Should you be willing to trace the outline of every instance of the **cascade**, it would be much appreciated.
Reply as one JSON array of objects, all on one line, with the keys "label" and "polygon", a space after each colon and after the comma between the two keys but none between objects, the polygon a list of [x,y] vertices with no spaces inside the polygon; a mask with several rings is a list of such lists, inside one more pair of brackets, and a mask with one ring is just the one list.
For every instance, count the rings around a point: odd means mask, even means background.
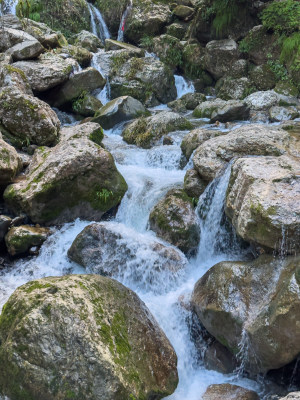
[{"label": "cascade", "polygon": [[88,2],[87,2],[91,18],[92,30],[94,34],[100,38],[103,44],[105,44],[105,39],[106,39],[110,38],[110,34],[107,26],[100,11],[92,4]]},{"label": "cascade", "polygon": [[98,62],[97,63],[97,58],[99,54],[101,51],[98,53],[94,54],[91,62],[91,66],[99,71],[103,77],[104,76],[106,79],[106,84],[104,88],[98,93],[97,93],[96,97],[100,100],[103,105],[107,104],[110,100],[111,93],[110,90],[110,84],[108,75],[105,72],[100,66]]},{"label": "cascade", "polygon": [[132,4],[132,0],[130,0],[130,2],[123,14],[121,20],[118,32],[118,35],[117,40],[123,42],[124,40],[124,31],[126,20],[132,8],[133,2]]},{"label": "cascade", "polygon": [[5,0],[1,2],[0,9],[0,15],[11,14],[16,15],[16,8],[18,1],[19,0]]},{"label": "cascade", "polygon": [[188,82],[183,76],[178,75],[174,75],[176,88],[177,90],[177,98],[179,98],[188,93],[193,93],[196,91],[192,82]]}]

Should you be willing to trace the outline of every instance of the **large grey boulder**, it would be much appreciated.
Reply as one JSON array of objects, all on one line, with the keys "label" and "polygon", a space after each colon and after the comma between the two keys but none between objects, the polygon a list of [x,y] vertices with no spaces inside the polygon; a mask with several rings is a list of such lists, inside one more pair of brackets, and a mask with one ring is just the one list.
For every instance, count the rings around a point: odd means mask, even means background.
[{"label": "large grey boulder", "polygon": [[9,132],[14,138],[24,145],[34,144],[42,146],[54,145],[57,141],[60,128],[60,123],[55,112],[51,108],[48,104],[37,98],[26,94],[12,87],[5,87],[0,93],[0,119],[1,123]]},{"label": "large grey boulder", "polygon": [[299,160],[286,156],[276,157],[242,158],[234,162],[227,194],[226,205],[226,213],[231,220],[239,236],[259,247],[284,254],[294,254],[300,252],[300,202],[299,193],[300,189],[299,166]]},{"label": "large grey boulder", "polygon": [[126,43],[111,39],[106,39],[105,42],[105,49],[106,51],[117,50],[124,50],[131,54],[132,56],[139,57],[144,57],[145,55],[145,50],[127,43]]},{"label": "large grey boulder", "polygon": [[206,118],[210,119],[210,122],[213,123],[217,121],[222,122],[227,122],[231,121],[244,120],[249,118],[250,109],[246,102],[237,100],[229,100],[227,101],[219,99],[216,99],[212,101],[206,101],[197,106],[193,113],[194,116],[198,118]]},{"label": "large grey boulder", "polygon": [[7,27],[4,27],[6,28],[0,30],[0,51],[2,52],[6,51],[11,48],[15,45],[26,41],[31,42],[36,42],[36,39],[31,35],[21,30]]},{"label": "large grey boulder", "polygon": [[178,383],[177,366],[177,358],[174,350],[167,338],[146,306],[136,294],[115,280],[95,275],[72,275],[68,276],[46,278],[27,283],[16,290],[4,307],[1,317],[0,328],[1,349],[0,356],[0,393],[18,400],[29,398],[35,400],[46,398],[50,400],[68,399],[117,400],[140,398],[158,400],[173,393]]},{"label": "large grey boulder", "polygon": [[279,156],[289,151],[298,142],[287,131],[283,130],[276,126],[266,126],[258,125],[246,125],[234,130],[229,133],[206,141],[198,147],[194,154],[193,160],[195,168],[203,179],[208,180],[214,179],[219,172],[226,166],[229,161],[235,157],[242,157],[248,155],[262,155]]},{"label": "large grey boulder", "polygon": [[117,124],[121,122],[130,120],[138,117],[148,112],[141,102],[135,99],[130,96],[122,96],[111,101],[97,111],[93,121],[97,122],[105,129],[110,129]]},{"label": "large grey boulder", "polygon": [[99,48],[103,48],[103,45],[100,39],[94,34],[88,31],[83,30],[73,37],[73,41],[75,45],[82,47],[88,50],[88,51],[96,53],[98,49]]},{"label": "large grey boulder", "polygon": [[21,159],[15,149],[3,140],[0,134],[0,186],[6,185],[12,182],[12,181],[21,169],[22,165]]},{"label": "large grey boulder", "polygon": [[16,44],[7,51],[7,53],[11,55],[13,60],[13,61],[17,61],[33,59],[38,58],[39,55],[45,51],[44,47],[41,45],[39,41],[35,40],[31,41],[28,40],[21,43]]},{"label": "large grey boulder", "polygon": [[255,373],[279,368],[296,359],[299,353],[300,331],[298,324],[300,307],[299,286],[300,260],[294,257],[276,259],[272,256],[261,256],[257,260],[249,262],[222,262],[214,266],[196,283],[192,297],[192,304],[197,316],[208,331],[234,354],[242,357],[245,368]]},{"label": "large grey boulder", "polygon": [[272,90],[268,90],[270,91],[261,91],[253,93],[246,97],[244,100],[246,103],[251,109],[251,110],[258,111],[266,110],[279,103],[279,95],[275,92]]},{"label": "large grey boulder", "polygon": [[75,60],[70,58],[65,59],[55,54],[47,53],[40,56],[38,60],[26,61],[22,61],[14,63],[13,66],[23,71],[27,78],[30,84],[32,89],[36,92],[42,92],[50,89],[67,81],[70,75],[76,64]]},{"label": "large grey boulder", "polygon": [[57,32],[48,27],[46,24],[32,20],[33,19],[24,18],[23,20],[22,29],[26,32],[31,35],[39,41],[45,48],[49,49],[55,48],[59,48],[61,44],[65,42],[66,40],[60,32]]},{"label": "large grey boulder", "polygon": [[195,149],[197,149],[201,144],[210,139],[216,137],[227,134],[218,130],[212,130],[201,128],[196,128],[190,132],[185,136],[184,137],[181,144],[181,149],[183,154],[186,158],[188,161]]},{"label": "large grey boulder", "polygon": [[117,206],[120,202],[127,189],[126,182],[117,169],[111,154],[97,144],[85,137],[85,131],[91,132],[89,127],[80,135],[68,133],[66,138],[53,148],[40,148],[36,152],[25,179],[8,187],[4,194],[6,204],[16,213],[23,212],[27,214],[34,223],[44,223],[51,224],[75,220],[78,217],[91,220],[99,220],[103,214]]},{"label": "large grey boulder", "polygon": [[8,87],[13,87],[26,94],[31,95],[33,94],[31,87],[27,78],[23,71],[15,66],[10,64],[0,63],[0,86],[1,88]]},{"label": "large grey boulder", "polygon": [[173,247],[169,247],[156,239],[148,235],[135,235],[134,232],[120,224],[114,223],[95,223],[86,227],[76,238],[68,251],[69,258],[87,269],[88,272],[109,276],[129,277],[140,286],[153,284],[157,280],[164,279],[166,286],[175,281],[179,273],[186,266],[187,261],[183,254]]}]

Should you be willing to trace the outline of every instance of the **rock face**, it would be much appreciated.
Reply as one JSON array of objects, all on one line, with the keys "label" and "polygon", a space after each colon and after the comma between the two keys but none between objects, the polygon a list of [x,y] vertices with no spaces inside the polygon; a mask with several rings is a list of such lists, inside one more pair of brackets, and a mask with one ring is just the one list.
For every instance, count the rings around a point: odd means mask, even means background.
[{"label": "rock face", "polygon": [[38,60],[22,61],[14,63],[14,67],[18,68],[24,72],[29,82],[32,89],[36,92],[42,92],[52,88],[67,81],[76,63],[73,59],[69,58],[64,60],[63,58],[57,55],[51,53],[47,53],[42,55]]},{"label": "rock face", "polygon": [[257,393],[253,391],[236,385],[228,384],[213,384],[215,385],[210,385],[204,394],[202,398],[204,400],[220,400],[218,399],[227,400],[259,400],[259,397]]},{"label": "rock face", "polygon": [[190,199],[183,190],[174,189],[168,192],[166,196],[154,207],[150,214],[149,219],[150,228],[157,233],[158,236],[174,245],[187,254],[194,254],[197,248],[200,240],[200,235],[199,226],[197,222],[197,217],[193,206]]},{"label": "rock face", "polygon": [[140,147],[147,148],[152,146],[167,133],[178,130],[186,130],[192,128],[192,124],[186,119],[177,113],[171,112],[165,111],[167,112],[162,112],[147,118],[143,117],[140,118],[131,123],[124,131],[122,135],[125,141],[130,144],[135,144]]},{"label": "rock face", "polygon": [[[163,276],[167,283],[173,281],[178,273],[186,264],[186,260],[183,254],[174,248],[168,247],[149,235],[138,235],[131,230],[117,223],[110,223],[100,224],[95,223],[88,226],[77,236],[68,252],[68,256],[72,260],[85,267],[89,272],[96,273],[107,276],[124,276],[124,272],[128,275],[130,269],[133,279],[137,281],[140,286],[143,282],[149,285],[156,279],[160,280]],[[131,241],[134,236],[134,242]]]},{"label": "rock face", "polygon": [[[299,355],[300,332],[298,324],[300,307],[299,288],[300,258],[292,257],[283,260],[264,255],[252,262],[221,262],[213,267],[196,283],[192,297],[192,303],[197,316],[209,332],[235,355],[240,352],[247,369],[253,372],[263,372],[281,367],[293,361]],[[243,348],[248,350],[243,352]]]},{"label": "rock face", "polygon": [[10,88],[4,88],[0,93],[0,120],[3,125],[11,134],[14,137],[25,144],[34,144],[42,146],[46,145],[46,146],[55,144],[57,141],[60,128],[60,123],[55,112],[50,107],[48,104],[37,98],[23,93],[16,89]]},{"label": "rock face", "polygon": [[285,153],[291,147],[295,145],[295,140],[285,131],[277,127],[257,125],[247,125],[232,131],[226,135],[216,137],[206,141],[196,149],[193,160],[195,168],[203,179],[208,180],[212,180],[233,157],[241,157],[245,155],[271,155],[278,156]]},{"label": "rock face", "polygon": [[105,129],[111,129],[115,125],[121,122],[133,119],[146,113],[147,111],[141,102],[129,96],[125,96],[118,98],[111,101],[104,106],[97,112],[93,121],[97,122]]},{"label": "rock face", "polygon": [[0,134],[0,186],[9,184],[14,179],[17,174],[21,169],[22,163],[21,159],[14,148],[2,140]]},{"label": "rock face", "polygon": [[300,204],[299,193],[300,189],[299,168],[299,161],[285,156],[279,157],[241,158],[233,164],[231,176],[227,194],[226,207],[226,213],[230,218],[238,234],[244,239],[262,247],[280,252],[293,254],[300,251]]},{"label": "rock face", "polygon": [[36,246],[41,246],[44,241],[46,240],[50,233],[49,229],[45,228],[40,228],[29,226],[24,225],[24,226],[13,227],[8,233],[5,238],[5,241],[9,254],[13,256],[23,254],[27,252],[31,247]]},{"label": "rock face", "polygon": [[40,42],[34,39],[35,40],[30,40],[24,41],[15,45],[9,49],[7,53],[11,55],[14,61],[19,61],[24,60],[33,59],[37,58],[40,54],[44,52],[45,50],[41,44],[40,43]]},{"label": "rock face", "polygon": [[1,346],[0,357],[0,392],[17,400],[28,398],[35,399],[46,398],[50,400],[67,399],[95,399],[119,400],[127,398],[158,400],[173,393],[178,383],[176,355],[170,343],[145,305],[134,292],[114,280],[95,275],[75,275],[56,278],[52,277],[30,282],[16,290],[5,306],[1,316],[0,329]]},{"label": "rock face", "polygon": [[199,199],[200,196],[204,191],[208,183],[202,179],[200,177],[198,173],[195,169],[188,169],[186,173],[184,180],[184,190],[190,198]]},{"label": "rock face", "polygon": [[223,122],[242,120],[248,119],[250,111],[249,107],[246,103],[242,101],[234,100],[225,101],[220,99],[217,99],[213,101],[207,101],[202,103],[194,110],[193,115],[199,118],[209,118],[211,123],[218,122],[216,121]]},{"label": "rock face", "polygon": [[0,64],[0,86],[3,90],[4,87],[13,87],[26,94],[31,95],[33,94],[28,80],[22,70],[16,67],[9,64],[5,64],[4,63]]},{"label": "rock face", "polygon": [[7,205],[16,213],[21,210],[27,214],[34,223],[55,223],[74,220],[78,217],[95,220],[100,218],[106,212],[119,204],[127,188],[126,182],[117,169],[111,154],[95,143],[83,137],[79,137],[75,134],[57,145],[52,149],[42,148],[36,151],[25,180],[10,186],[6,190],[4,195]]}]

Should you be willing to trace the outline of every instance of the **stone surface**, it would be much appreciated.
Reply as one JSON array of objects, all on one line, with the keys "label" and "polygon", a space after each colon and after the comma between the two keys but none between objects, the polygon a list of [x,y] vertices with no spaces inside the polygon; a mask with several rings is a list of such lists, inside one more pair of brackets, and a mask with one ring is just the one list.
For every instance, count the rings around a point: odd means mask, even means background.
[{"label": "stone surface", "polygon": [[74,36],[73,40],[75,45],[79,45],[79,46],[84,48],[91,52],[96,53],[98,48],[102,48],[104,46],[103,45],[100,39],[94,34],[88,31],[83,30],[76,35]]},{"label": "stone surface", "polygon": [[[62,58],[66,60],[71,59],[75,62],[75,66],[73,70],[78,72],[79,70],[79,65],[80,67],[85,68],[89,67],[91,63],[93,58],[93,54],[85,48],[75,45],[67,44],[57,49],[56,52],[57,54],[61,55]],[[76,59],[77,63],[75,61]]]},{"label": "stone surface", "polygon": [[202,179],[201,178],[198,173],[195,169],[188,169],[185,175],[184,182],[184,190],[190,198],[199,199],[200,196],[204,191],[207,186],[208,183]]},{"label": "stone surface", "polygon": [[117,124],[121,122],[130,120],[140,116],[147,113],[146,109],[141,102],[129,96],[122,96],[111,101],[101,108],[96,114],[93,121],[97,122],[105,129],[110,129]]},{"label": "stone surface", "polygon": [[71,59],[64,59],[57,55],[51,53],[47,53],[40,56],[38,60],[16,62],[13,66],[22,70],[25,74],[29,82],[32,89],[36,92],[42,92],[50,89],[67,81],[72,71],[75,66],[75,60]]},{"label": "stone surface", "polygon": [[259,400],[258,394],[252,390],[246,389],[240,386],[230,384],[216,384],[210,385],[204,394],[202,398],[204,400],[221,400],[219,399],[226,400]]},{"label": "stone surface", "polygon": [[278,104],[279,100],[279,96],[275,92],[270,90],[271,91],[262,91],[256,92],[246,97],[244,100],[249,107],[253,110],[257,111],[266,110],[273,106]]},{"label": "stone surface", "polygon": [[52,145],[57,142],[60,128],[60,123],[55,113],[48,104],[37,98],[23,93],[19,90],[8,87],[0,91],[0,120],[2,124],[10,133],[14,137],[24,144],[34,144],[42,146]]},{"label": "stone surface", "polygon": [[227,100],[232,100],[230,99],[236,100],[245,98],[251,89],[253,92],[253,85],[251,81],[247,77],[235,78],[230,77],[226,77],[221,79],[217,82],[216,89],[216,95],[222,99]]},{"label": "stone surface", "polygon": [[187,119],[176,113],[165,111],[149,117],[142,117],[129,124],[123,132],[123,137],[126,142],[130,144],[135,144],[140,147],[147,148],[152,146],[167,133],[178,130],[185,130],[193,128],[191,124]]},{"label": "stone surface", "polygon": [[46,228],[36,227],[26,225],[11,228],[5,237],[5,241],[7,249],[9,254],[13,256],[19,255],[27,253],[30,248],[34,246],[41,246],[44,241],[46,240],[50,233],[50,230]]},{"label": "stone surface", "polygon": [[204,94],[200,93],[188,93],[184,95],[179,99],[175,100],[172,102],[168,103],[168,107],[172,109],[173,111],[178,112],[184,112],[188,110],[193,110],[201,103],[206,100],[206,96]]},{"label": "stone surface", "polygon": [[43,23],[32,20],[33,19],[23,18],[24,23],[21,28],[26,32],[31,35],[35,38],[46,48],[55,48],[59,47],[63,41],[63,35],[53,30]]},{"label": "stone surface", "polygon": [[299,193],[300,189],[299,168],[299,160],[285,156],[277,157],[242,158],[234,162],[227,194],[226,207],[226,213],[230,218],[237,232],[244,240],[249,241],[256,245],[264,247],[270,250],[285,254],[287,253],[294,254],[300,251],[300,202]]},{"label": "stone surface", "polygon": [[1,243],[5,236],[11,224],[12,220],[11,218],[5,215],[0,215],[0,243]]},{"label": "stone surface", "polygon": [[292,106],[288,107],[287,107],[274,106],[269,109],[269,117],[271,122],[280,122],[297,118],[300,116],[300,108]]},{"label": "stone surface", "polygon": [[100,125],[96,123],[92,122],[88,122],[68,127],[64,127],[61,131],[60,136],[60,141],[66,141],[74,139],[86,139],[90,140],[99,145],[101,145],[104,136],[103,131]]},{"label": "stone surface", "polygon": [[42,397],[52,400],[72,398],[119,400],[127,398],[150,398],[158,400],[173,393],[178,383],[177,360],[174,350],[167,338],[146,306],[136,294],[115,280],[95,275],[72,275],[60,277],[52,277],[30,282],[16,290],[7,303],[1,316],[0,329],[1,346],[0,359],[0,391],[17,400],[28,398],[38,399]]},{"label": "stone surface", "polygon": [[157,280],[164,280],[166,287],[172,283],[180,272],[186,265],[187,261],[183,254],[172,246],[168,247],[152,236],[138,234],[134,231],[119,224],[111,222],[103,224],[99,223],[95,223],[87,227],[77,236],[68,252],[69,258],[84,267],[90,272],[102,275],[124,277],[130,275],[131,279],[141,286],[153,284]]},{"label": "stone surface", "polygon": [[212,130],[200,128],[196,128],[187,134],[183,139],[181,145],[181,149],[183,154],[186,158],[188,161],[195,149],[203,143],[208,140],[215,137],[225,134],[225,133],[218,130]]},{"label": "stone surface", "polygon": [[208,180],[212,180],[233,157],[240,157],[248,155],[268,155],[279,156],[285,153],[292,147],[296,146],[296,140],[287,132],[278,127],[258,125],[245,125],[226,134],[206,141],[196,149],[193,159],[195,168],[203,179]]},{"label": "stone surface", "polygon": [[103,105],[100,100],[99,100],[95,97],[89,94],[83,94],[85,95],[79,97],[77,100],[72,102],[72,109],[74,112],[79,114],[85,117],[93,117],[98,110],[103,107]]},{"label": "stone surface", "polygon": [[190,255],[196,252],[200,239],[200,231],[197,218],[194,207],[191,200],[183,190],[177,189],[171,189],[163,199],[158,202],[152,210],[149,217],[149,223],[150,227],[158,236],[174,245],[175,246],[185,253]]},{"label": "stone surface", "polygon": [[52,224],[74,220],[78,217],[91,220],[99,220],[103,214],[117,206],[120,202],[127,189],[126,182],[117,169],[111,154],[98,145],[83,136],[71,134],[70,138],[62,141],[52,149],[44,148],[36,150],[34,158],[26,175],[26,179],[8,187],[4,194],[6,204],[16,213],[22,211],[28,215],[34,223],[43,223]]},{"label": "stone surface", "polygon": [[3,52],[11,48],[15,45],[26,41],[35,42],[36,42],[36,39],[32,36],[24,31],[12,28],[5,27],[4,29],[1,29],[0,34],[0,52]]},{"label": "stone surface", "polygon": [[256,373],[279,368],[296,359],[299,353],[299,339],[300,331],[297,322],[299,318],[299,282],[300,260],[294,257],[277,259],[271,256],[264,255],[252,262],[222,262],[214,266],[196,283],[192,297],[192,304],[198,317],[208,331],[235,355],[241,351],[246,370]]},{"label": "stone surface", "polygon": [[193,15],[194,13],[194,9],[190,7],[183,5],[179,5],[173,10],[173,14],[177,17],[182,20],[186,20],[190,19]]},{"label": "stone surface", "polygon": [[20,157],[14,148],[7,143],[1,139],[1,133],[0,135],[0,186],[7,185],[12,182],[15,177],[22,167],[22,162]]},{"label": "stone surface", "polygon": [[22,70],[12,65],[3,63],[2,65],[0,62],[0,86],[3,90],[4,87],[13,87],[26,94],[31,95],[33,94],[28,80],[26,76]]},{"label": "stone surface", "polygon": [[123,50],[127,51],[131,54],[136,57],[144,57],[145,55],[145,50],[127,43],[126,43],[111,39],[106,39],[105,42],[105,49],[106,51],[115,50]]},{"label": "stone surface", "polygon": [[262,64],[264,65],[255,66],[254,68],[250,69],[250,73],[249,75],[254,85],[259,91],[263,91],[270,90],[274,88],[276,84],[276,76],[275,74],[267,64]]},{"label": "stone surface", "polygon": [[234,356],[232,354],[227,348],[215,340],[214,342],[209,345],[204,354],[204,363],[206,368],[210,370],[214,370],[223,374],[229,374],[235,371],[237,367],[237,363]]},{"label": "stone surface", "polygon": [[210,119],[210,123],[221,122],[235,121],[244,120],[248,120],[250,113],[250,109],[246,103],[242,101],[234,100],[229,100],[224,105],[217,108],[212,112]]},{"label": "stone surface", "polygon": [[38,57],[38,56],[45,51],[44,47],[37,40],[29,41],[30,40],[19,43],[15,45],[8,50],[8,54],[12,54],[11,55],[14,61],[19,61],[23,60],[34,59]]}]

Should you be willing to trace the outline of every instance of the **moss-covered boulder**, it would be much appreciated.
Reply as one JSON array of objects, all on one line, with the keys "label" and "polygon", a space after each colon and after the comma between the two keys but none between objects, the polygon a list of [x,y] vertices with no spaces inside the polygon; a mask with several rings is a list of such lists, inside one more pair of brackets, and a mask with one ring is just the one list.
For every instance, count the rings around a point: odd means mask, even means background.
[{"label": "moss-covered boulder", "polygon": [[60,123],[55,112],[51,108],[48,104],[37,98],[26,94],[14,88],[7,87],[0,91],[0,122],[16,141],[24,144],[49,145],[54,145],[57,141],[60,128]]},{"label": "moss-covered boulder", "polygon": [[14,65],[2,63],[0,65],[0,86],[3,90],[4,87],[13,87],[26,94],[31,95],[33,94],[31,87],[25,73]]},{"label": "moss-covered boulder", "polygon": [[69,59],[78,61],[75,64],[74,71],[78,72],[78,70],[80,70],[79,66],[83,67],[81,68],[86,68],[90,66],[93,56],[93,55],[89,50],[78,45],[75,45],[67,44],[57,49],[56,53],[61,55],[68,60]]},{"label": "moss-covered boulder", "polygon": [[130,120],[138,117],[144,114],[148,114],[146,109],[141,102],[129,96],[124,96],[115,99],[109,102],[104,106],[98,110],[95,116],[92,121],[99,123],[104,129],[110,129],[117,124],[121,122]]},{"label": "moss-covered boulder", "polygon": [[183,65],[183,59],[182,52],[183,48],[180,40],[174,37],[166,34],[153,38],[153,50],[155,54],[159,57],[159,59],[172,68],[175,69]]},{"label": "moss-covered boulder", "polygon": [[49,400],[70,399],[105,399],[110,400],[139,399],[158,400],[173,393],[178,383],[176,363],[177,359],[173,348],[146,306],[135,293],[114,280],[96,275],[73,275],[61,277],[53,277],[27,283],[16,290],[4,307],[0,320],[0,393],[16,400],[49,398]]},{"label": "moss-covered boulder", "polygon": [[238,78],[226,77],[220,79],[217,83],[215,88],[216,90],[216,95],[220,98],[224,100],[234,100],[243,99],[251,93],[251,92],[256,91],[256,88],[249,78],[245,77]]},{"label": "moss-covered boulder", "polygon": [[122,16],[125,10],[129,3],[129,0],[95,0],[94,4],[100,11],[108,27],[111,34],[115,37],[117,37],[119,27]]},{"label": "moss-covered boulder", "polygon": [[222,170],[233,157],[242,157],[248,155],[279,156],[289,152],[294,146],[297,147],[297,141],[287,132],[277,127],[258,125],[253,125],[247,125],[232,131],[228,134],[212,138],[206,141],[199,146],[195,152],[193,160],[195,168],[203,179],[208,180],[215,178],[218,173]]},{"label": "moss-covered boulder", "polygon": [[296,359],[299,353],[300,333],[298,324],[300,307],[299,286],[300,259],[295,257],[284,259],[264,255],[252,262],[222,262],[214,266],[196,283],[192,297],[192,305],[197,316],[208,331],[221,343],[236,355],[240,352],[246,369],[256,373],[279,368]]},{"label": "moss-covered boulder", "polygon": [[6,203],[15,213],[24,212],[36,223],[44,223],[51,224],[64,221],[72,221],[78,217],[93,220],[99,220],[103,214],[117,206],[120,202],[127,189],[126,181],[117,170],[112,155],[97,144],[85,137],[86,133],[94,132],[94,128],[86,130],[82,127],[82,136],[76,127],[75,135],[70,134],[56,146],[52,149],[41,148],[36,151],[25,180],[10,186],[6,189],[4,196]]},{"label": "moss-covered boulder", "polygon": [[145,148],[149,148],[159,141],[164,135],[173,131],[180,130],[187,130],[193,127],[191,123],[186,119],[177,113],[165,111],[149,117],[141,117],[136,120],[127,126],[122,135],[125,141],[130,144],[134,144],[140,147]]},{"label": "moss-covered boulder", "polygon": [[185,112],[188,110],[193,110],[202,102],[206,100],[206,96],[204,94],[200,93],[187,93],[180,98],[172,102],[168,103],[168,107],[172,109],[173,111],[178,112]]},{"label": "moss-covered boulder", "polygon": [[186,254],[194,254],[198,246],[200,239],[200,232],[197,218],[192,201],[183,190],[177,189],[171,189],[162,200],[160,200],[152,210],[149,217],[149,224],[151,229],[156,232],[157,235],[177,247]]},{"label": "moss-covered boulder", "polygon": [[24,16],[29,16],[29,18],[45,23],[53,29],[60,31],[68,37],[83,30],[90,30],[91,25],[88,5],[85,0],[56,0],[52,1],[48,0],[30,0],[26,2],[19,0],[17,6],[17,15],[21,17]]},{"label": "moss-covered boulder", "polygon": [[173,11],[173,13],[178,19],[187,21],[188,20],[193,16],[195,10],[194,9],[194,8],[181,4],[180,3]]},{"label": "moss-covered boulder", "polygon": [[92,95],[87,93],[84,93],[76,99],[72,101],[72,108],[73,112],[83,116],[86,117],[93,117],[98,110],[103,107],[103,105],[100,100]]},{"label": "moss-covered boulder", "polygon": [[26,17],[23,21],[24,22],[21,26],[23,30],[37,39],[44,47],[48,49],[57,48],[61,46],[65,41],[65,39],[61,33],[55,31],[50,28],[46,24],[39,22],[33,20]]},{"label": "moss-covered boulder", "polygon": [[30,40],[24,41],[21,43],[16,44],[8,50],[7,49],[7,54],[11,55],[13,61],[18,61],[22,60],[35,59],[42,53],[46,50],[44,48],[38,40],[34,39],[35,40]]},{"label": "moss-covered boulder", "polygon": [[210,385],[206,391],[203,396],[203,400],[218,400],[221,398],[224,400],[259,400],[259,396],[255,391],[248,389],[239,386],[226,383],[227,384],[216,384]]},{"label": "moss-covered boulder", "polygon": [[168,26],[167,25],[166,32],[167,34],[181,40],[183,39],[187,31],[188,25],[181,22],[174,22],[174,23]]},{"label": "moss-covered boulder", "polygon": [[5,241],[8,252],[10,255],[14,256],[27,253],[30,248],[35,246],[40,247],[50,234],[50,230],[47,228],[36,227],[27,225],[20,226],[11,228],[5,237]]},{"label": "moss-covered boulder", "polygon": [[226,211],[240,237],[258,247],[262,247],[268,250],[286,254],[294,254],[300,251],[300,205],[299,198],[300,182],[297,172],[299,168],[299,161],[285,156],[279,157],[242,158],[234,162],[227,194]]},{"label": "moss-covered boulder", "polygon": [[103,45],[100,39],[94,34],[88,31],[83,30],[76,35],[75,34],[72,38],[72,43],[77,46],[79,46],[88,50],[88,51],[96,53],[98,48],[103,48]]},{"label": "moss-covered boulder", "polygon": [[197,118],[206,118],[210,119],[210,122],[213,123],[217,121],[222,122],[245,120],[249,118],[250,108],[244,101],[234,100],[229,100],[227,101],[219,99],[214,99],[216,100],[203,102],[194,109],[193,115]]},{"label": "moss-covered boulder", "polygon": [[197,87],[201,90],[206,87],[212,85],[214,81],[210,74],[205,71],[205,48],[198,43],[190,43],[189,41],[184,44],[182,52],[182,65],[180,66],[185,76],[189,77],[190,79],[197,80]]},{"label": "moss-covered boulder", "polygon": [[299,105],[298,107],[293,106],[287,107],[274,106],[269,109],[269,118],[271,122],[279,122],[296,119],[300,116],[300,109]]},{"label": "moss-covered boulder", "polygon": [[77,125],[68,127],[64,127],[61,131],[60,136],[60,142],[68,141],[74,139],[85,139],[90,140],[99,145],[101,145],[104,137],[103,131],[102,127],[98,124],[94,122],[86,122]]},{"label": "moss-covered boulder", "polygon": [[256,66],[251,69],[250,68],[249,75],[254,85],[258,90],[263,91],[272,89],[275,87],[277,79],[275,74],[272,70],[267,64],[263,64],[263,65]]},{"label": "moss-covered boulder", "polygon": [[133,45],[115,40],[111,39],[106,39],[105,42],[105,49],[106,51],[117,50],[122,50],[126,51],[136,57],[144,57],[145,55],[145,50]]},{"label": "moss-covered boulder", "polygon": [[12,182],[15,177],[22,167],[22,162],[20,157],[14,148],[7,143],[2,139],[0,133],[0,187],[8,184]]},{"label": "moss-covered boulder", "polygon": [[68,251],[68,255],[71,260],[81,265],[90,273],[95,273],[106,276],[116,276],[129,278],[141,287],[144,285],[148,287],[158,280],[164,280],[166,289],[170,289],[168,285],[173,284],[178,276],[187,264],[185,256],[178,250],[161,242],[148,234],[141,234],[137,235],[133,230],[124,227],[124,225],[113,222],[107,222],[105,223],[94,223],[86,227],[83,231],[79,233]]}]

